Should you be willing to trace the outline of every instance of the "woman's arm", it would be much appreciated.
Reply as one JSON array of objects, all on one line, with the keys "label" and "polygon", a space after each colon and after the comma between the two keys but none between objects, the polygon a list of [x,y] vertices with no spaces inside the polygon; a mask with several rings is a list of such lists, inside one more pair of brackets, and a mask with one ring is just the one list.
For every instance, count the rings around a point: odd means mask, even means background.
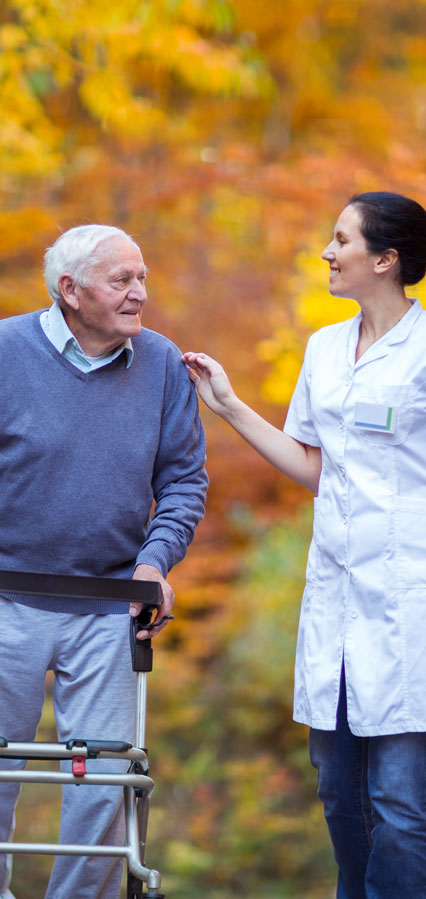
[{"label": "woman's arm", "polygon": [[186,352],[182,357],[183,362],[187,365],[190,375],[195,382],[200,395],[209,408],[225,420],[259,453],[270,463],[287,476],[310,489],[313,493],[317,493],[321,469],[321,448],[302,444],[266,421],[237,397],[222,366],[210,357],[201,353]]}]

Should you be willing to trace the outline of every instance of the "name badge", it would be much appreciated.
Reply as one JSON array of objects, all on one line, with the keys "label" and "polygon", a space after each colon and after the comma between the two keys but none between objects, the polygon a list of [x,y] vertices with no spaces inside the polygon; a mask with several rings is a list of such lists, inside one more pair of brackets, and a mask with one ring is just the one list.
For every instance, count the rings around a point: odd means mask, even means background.
[{"label": "name badge", "polygon": [[391,434],[395,433],[395,428],[397,408],[369,403],[357,403],[355,413],[355,427],[363,430],[378,431]]}]

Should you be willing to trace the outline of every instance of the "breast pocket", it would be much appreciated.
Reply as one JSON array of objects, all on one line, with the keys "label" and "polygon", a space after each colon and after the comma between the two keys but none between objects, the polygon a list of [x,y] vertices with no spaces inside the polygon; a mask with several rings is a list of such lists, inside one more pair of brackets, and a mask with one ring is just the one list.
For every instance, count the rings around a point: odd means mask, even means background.
[{"label": "breast pocket", "polygon": [[377,430],[370,430],[366,428],[355,428],[366,442],[379,446],[394,445],[402,444],[407,439],[412,426],[416,393],[415,385],[375,385],[363,390],[357,398],[357,402],[370,404],[395,410],[395,421],[393,433]]}]

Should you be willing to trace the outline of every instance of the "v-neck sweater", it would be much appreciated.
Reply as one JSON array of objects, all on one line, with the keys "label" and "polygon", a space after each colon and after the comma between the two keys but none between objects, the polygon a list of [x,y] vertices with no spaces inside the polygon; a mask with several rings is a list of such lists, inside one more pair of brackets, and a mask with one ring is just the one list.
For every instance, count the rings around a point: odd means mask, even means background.
[{"label": "v-neck sweater", "polygon": [[[144,328],[139,336],[132,339],[134,354],[132,365],[127,369],[124,354],[106,366],[88,373],[82,372],[60,354],[44,334],[39,311],[0,321],[0,380],[3,396],[0,431],[0,569],[109,577],[131,577],[136,565],[142,563],[155,566],[165,575],[183,556],[203,515],[207,476],[204,468],[205,444],[196,394],[176,346],[164,336]],[[51,599],[3,594],[7,598],[42,609],[82,613],[128,612],[126,605],[107,601],[72,601],[59,597]]]}]

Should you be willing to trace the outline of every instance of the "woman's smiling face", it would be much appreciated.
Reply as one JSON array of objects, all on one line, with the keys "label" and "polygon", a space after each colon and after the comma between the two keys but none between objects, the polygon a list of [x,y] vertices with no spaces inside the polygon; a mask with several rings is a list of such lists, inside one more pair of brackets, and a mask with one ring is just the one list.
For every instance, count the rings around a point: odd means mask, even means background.
[{"label": "woman's smiling face", "polygon": [[334,231],[333,239],[323,252],[321,258],[328,262],[330,267],[329,290],[332,295],[348,298],[356,300],[366,294],[376,281],[375,266],[378,260],[379,256],[370,252],[361,231],[361,221],[360,214],[355,204],[351,204],[344,208],[337,221]]}]

